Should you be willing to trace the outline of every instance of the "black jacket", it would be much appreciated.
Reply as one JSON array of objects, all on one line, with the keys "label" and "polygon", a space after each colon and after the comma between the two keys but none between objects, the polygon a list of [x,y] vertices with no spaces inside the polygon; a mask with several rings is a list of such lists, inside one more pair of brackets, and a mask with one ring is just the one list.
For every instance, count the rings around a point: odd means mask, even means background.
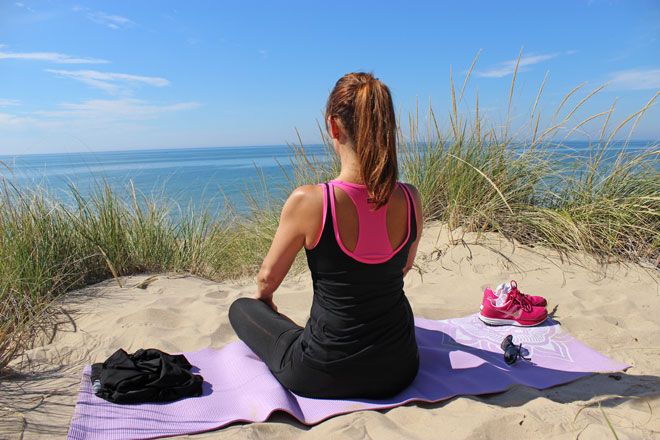
[{"label": "black jacket", "polygon": [[139,349],[133,354],[127,354],[123,349],[119,349],[103,363],[92,364],[91,381],[96,395],[110,402],[119,403],[165,402],[172,401],[185,397],[198,396],[202,394],[203,376],[190,373],[192,366],[183,355],[171,355],[156,349]]}]

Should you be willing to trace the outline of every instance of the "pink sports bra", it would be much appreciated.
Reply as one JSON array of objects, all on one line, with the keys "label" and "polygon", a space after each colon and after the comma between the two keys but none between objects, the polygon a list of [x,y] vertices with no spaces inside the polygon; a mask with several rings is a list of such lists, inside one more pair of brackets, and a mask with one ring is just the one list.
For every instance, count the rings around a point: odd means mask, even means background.
[{"label": "pink sports bra", "polygon": [[[387,209],[389,203],[375,211],[368,201],[368,192],[365,185],[333,179],[328,182],[330,191],[330,202],[331,216],[334,226],[335,239],[341,249],[344,253],[360,262],[374,264],[386,261],[399,251],[408,241],[410,237],[411,207],[415,202],[406,185],[398,182],[406,194],[407,212],[407,232],[406,237],[397,248],[393,249],[390,243],[387,227]],[[358,217],[358,239],[354,251],[348,250],[342,242],[339,234],[334,193],[334,186],[341,188],[351,199],[356,209]],[[318,244],[324,230],[328,202],[324,190],[323,219],[319,233],[312,249]]]}]

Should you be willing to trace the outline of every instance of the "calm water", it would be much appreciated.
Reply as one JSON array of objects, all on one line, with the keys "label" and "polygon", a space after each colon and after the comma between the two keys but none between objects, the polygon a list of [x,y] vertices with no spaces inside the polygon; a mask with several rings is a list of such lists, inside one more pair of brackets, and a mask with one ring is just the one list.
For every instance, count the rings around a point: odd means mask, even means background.
[{"label": "calm water", "polygon": [[[259,169],[268,185],[271,195],[285,197],[284,186],[287,182],[285,172],[292,177],[291,156],[293,151],[287,146],[262,146],[258,147],[235,147],[130,151],[9,156],[0,156],[0,160],[10,167],[11,173],[0,166],[0,174],[22,187],[42,187],[52,195],[63,200],[71,200],[67,185],[74,184],[84,196],[93,191],[96,183],[105,181],[120,194],[126,194],[128,186],[131,181],[139,192],[149,195],[161,195],[184,206],[207,207],[215,211],[223,208],[224,194],[232,201],[239,211],[244,212],[248,209],[243,194],[250,185],[259,185]],[[579,157],[588,157],[588,143],[573,142],[569,144],[570,153]],[[327,158],[327,150],[323,145],[306,146],[307,153],[322,160]],[[638,152],[649,147],[650,141],[634,141],[627,146],[627,151]],[[620,144],[614,146],[610,156],[618,150]]]},{"label": "calm water", "polygon": [[[186,208],[191,202],[196,207],[207,207],[214,211],[223,208],[225,195],[240,212],[245,212],[247,207],[243,193],[255,186],[261,189],[260,172],[267,183],[271,195],[285,197],[283,187],[287,183],[286,174],[292,177],[291,155],[293,151],[287,146],[262,146],[258,147],[232,147],[153,150],[8,156],[0,156],[1,160],[11,168],[12,174],[4,170],[0,172],[21,187],[39,187],[47,189],[50,194],[62,200],[70,200],[69,184],[75,185],[85,196],[94,191],[98,183],[105,181],[120,194],[126,194],[131,182],[139,193],[158,196],[175,201]],[[320,145],[304,147],[308,155],[318,157],[320,161],[326,157],[326,148]]]}]

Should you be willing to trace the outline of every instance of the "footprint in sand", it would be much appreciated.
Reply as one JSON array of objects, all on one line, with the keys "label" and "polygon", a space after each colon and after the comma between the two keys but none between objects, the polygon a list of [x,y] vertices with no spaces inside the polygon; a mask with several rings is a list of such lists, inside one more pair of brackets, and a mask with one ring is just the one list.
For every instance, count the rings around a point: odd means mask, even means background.
[{"label": "footprint in sand", "polygon": [[[591,301],[599,299],[599,295],[595,292],[591,290],[581,290],[577,289],[579,290],[574,290],[570,293],[577,298],[583,300],[587,300]],[[603,301],[598,301],[601,302]]]},{"label": "footprint in sand", "polygon": [[223,290],[219,289],[215,289],[203,295],[207,298],[216,299],[226,299],[230,294],[230,292],[228,291]]},{"label": "footprint in sand", "polygon": [[128,314],[116,320],[117,324],[123,324],[145,326],[149,326],[162,325],[165,321],[171,327],[176,327],[181,321],[181,315],[170,310],[157,308],[147,308],[133,313]]}]

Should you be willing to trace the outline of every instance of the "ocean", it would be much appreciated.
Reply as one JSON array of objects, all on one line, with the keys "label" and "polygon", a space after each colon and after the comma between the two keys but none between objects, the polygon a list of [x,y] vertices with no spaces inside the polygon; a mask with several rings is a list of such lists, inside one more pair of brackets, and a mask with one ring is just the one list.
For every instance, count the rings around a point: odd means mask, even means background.
[{"label": "ocean", "polygon": [[[98,190],[100,184],[106,183],[120,195],[127,194],[132,184],[137,193],[175,203],[183,208],[207,209],[211,212],[224,209],[225,195],[240,213],[246,213],[249,207],[243,194],[253,188],[262,188],[262,179],[266,182],[270,196],[286,197],[287,174],[292,178],[293,168],[290,161],[294,152],[289,146],[273,146],[194,148],[51,154],[0,156],[0,160],[8,167],[0,167],[0,174],[19,187],[42,188],[56,199],[73,202],[69,185],[75,186],[84,197]],[[320,160],[327,159],[327,149],[321,145],[304,146],[307,154]],[[260,190],[251,192],[260,197]]]},{"label": "ocean", "polygon": [[[0,155],[0,159],[7,167],[0,166],[0,175],[18,187],[41,188],[55,198],[66,201],[72,201],[69,185],[74,185],[84,197],[95,191],[100,183],[106,182],[120,195],[126,195],[132,182],[137,192],[148,196],[159,197],[185,207],[208,209],[213,212],[223,209],[225,195],[240,213],[246,213],[249,207],[243,194],[251,188],[261,188],[261,178],[266,182],[271,196],[286,197],[287,175],[293,178],[291,161],[293,151],[288,145],[273,146],[193,148],[52,154],[19,155],[15,156]],[[589,156],[589,145],[585,142],[570,142],[565,148],[578,162]],[[304,147],[308,155],[326,161],[329,153],[324,145],[312,145]],[[634,141],[627,144],[626,151],[635,152],[649,148],[650,141]],[[611,158],[623,144],[615,143],[607,156]],[[251,191],[258,196],[259,191]]]}]

